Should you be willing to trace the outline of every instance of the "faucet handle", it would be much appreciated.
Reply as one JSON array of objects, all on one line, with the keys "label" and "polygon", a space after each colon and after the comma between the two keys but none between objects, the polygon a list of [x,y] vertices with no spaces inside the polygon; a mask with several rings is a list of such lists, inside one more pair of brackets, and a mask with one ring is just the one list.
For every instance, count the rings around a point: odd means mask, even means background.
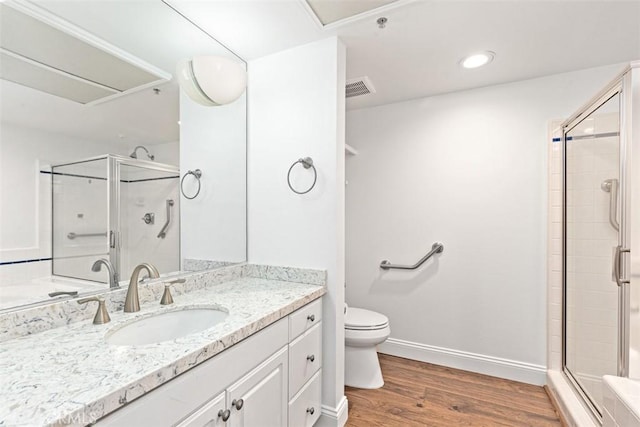
[{"label": "faucet handle", "polygon": [[82,304],[94,301],[98,302],[98,309],[94,318],[93,324],[104,324],[110,322],[110,318],[108,312],[106,308],[105,299],[102,297],[88,297],[77,300],[78,304]]},{"label": "faucet handle", "polygon": [[174,303],[170,290],[171,285],[178,283],[185,283],[187,279],[181,278],[181,279],[177,279],[169,281],[165,283],[165,289],[162,297],[160,303],[162,305],[168,305]]}]

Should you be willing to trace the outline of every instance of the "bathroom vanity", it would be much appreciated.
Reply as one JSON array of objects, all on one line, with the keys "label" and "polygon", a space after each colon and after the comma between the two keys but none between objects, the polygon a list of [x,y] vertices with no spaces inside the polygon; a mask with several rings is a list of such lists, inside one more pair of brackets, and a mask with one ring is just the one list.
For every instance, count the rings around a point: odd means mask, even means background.
[{"label": "bathroom vanity", "polygon": [[[62,302],[68,307],[47,307],[38,318],[28,318],[29,313],[15,314],[11,322],[18,324],[23,336],[5,339],[0,347],[0,367],[3,373],[3,387],[0,391],[0,425],[30,424],[41,425],[174,426],[312,426],[321,413],[322,340],[322,296],[325,292],[325,272],[245,265],[228,267],[187,277],[186,283],[173,285],[174,304],[160,307],[159,299],[164,287],[161,281],[140,285],[141,311],[137,313],[122,313],[123,289],[105,294],[112,321],[103,326],[90,323],[96,306],[84,307],[82,320],[75,319],[65,326],[55,326],[37,333],[30,333],[26,328],[48,318],[59,319],[63,313],[79,306],[74,300]],[[138,345],[115,345],[109,342],[109,337],[140,320],[149,321],[171,312],[196,309],[215,309],[229,314],[213,327],[168,341]],[[0,337],[6,338],[8,319],[0,317]]]},{"label": "bathroom vanity", "polygon": [[321,393],[321,329],[322,307],[320,299],[300,309],[209,360],[97,422],[99,427],[119,427],[124,425],[149,426],[174,425],[182,427],[195,427],[217,425],[246,426],[312,426],[320,416]]}]

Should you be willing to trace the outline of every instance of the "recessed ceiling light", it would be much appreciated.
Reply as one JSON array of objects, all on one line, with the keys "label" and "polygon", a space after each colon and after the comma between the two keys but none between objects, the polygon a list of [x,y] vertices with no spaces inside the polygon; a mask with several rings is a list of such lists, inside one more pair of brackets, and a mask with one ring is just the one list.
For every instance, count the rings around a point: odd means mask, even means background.
[{"label": "recessed ceiling light", "polygon": [[464,58],[460,63],[462,67],[470,69],[480,67],[489,63],[494,59],[496,53],[489,51],[485,51],[479,53],[473,54]]}]

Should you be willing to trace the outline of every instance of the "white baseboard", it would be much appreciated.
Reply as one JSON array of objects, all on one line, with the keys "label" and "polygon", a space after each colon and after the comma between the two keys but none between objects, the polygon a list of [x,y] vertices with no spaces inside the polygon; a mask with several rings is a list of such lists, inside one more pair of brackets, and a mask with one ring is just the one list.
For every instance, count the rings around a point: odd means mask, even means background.
[{"label": "white baseboard", "polygon": [[378,351],[381,353],[469,371],[541,386],[546,383],[546,367],[523,362],[439,347],[390,338],[378,347]]},{"label": "white baseboard", "polygon": [[314,426],[318,427],[343,427],[346,423],[348,416],[348,402],[346,396],[343,396],[337,407],[330,407],[322,404],[322,412],[320,417]]}]

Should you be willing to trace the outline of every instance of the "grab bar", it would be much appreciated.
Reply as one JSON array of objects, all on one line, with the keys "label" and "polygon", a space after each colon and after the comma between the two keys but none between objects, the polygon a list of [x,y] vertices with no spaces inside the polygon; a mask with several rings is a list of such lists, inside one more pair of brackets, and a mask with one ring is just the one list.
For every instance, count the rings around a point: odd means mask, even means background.
[{"label": "grab bar", "polygon": [[79,233],[71,232],[67,234],[67,238],[72,240],[79,237],[99,237],[97,236],[103,237],[107,237],[107,232],[99,233]]},{"label": "grab bar", "polygon": [[171,206],[173,206],[175,202],[171,199],[167,199],[169,200],[166,200],[166,217],[167,217],[166,221],[161,230],[157,236],[157,238],[163,238],[163,240],[166,236],[166,231],[170,223],[171,219]]},{"label": "grab bar", "polygon": [[614,178],[605,180],[601,184],[601,189],[606,192],[610,193],[609,214],[609,221],[612,227],[617,231],[619,230],[619,224],[617,220],[617,214],[618,192],[618,180]]},{"label": "grab bar", "polygon": [[425,256],[412,266],[400,265],[392,264],[387,260],[383,260],[380,265],[380,268],[387,270],[390,269],[399,269],[412,270],[416,269],[422,265],[426,261],[434,255],[434,254],[443,252],[444,248],[443,244],[439,242],[433,243],[431,251],[426,254]]}]

